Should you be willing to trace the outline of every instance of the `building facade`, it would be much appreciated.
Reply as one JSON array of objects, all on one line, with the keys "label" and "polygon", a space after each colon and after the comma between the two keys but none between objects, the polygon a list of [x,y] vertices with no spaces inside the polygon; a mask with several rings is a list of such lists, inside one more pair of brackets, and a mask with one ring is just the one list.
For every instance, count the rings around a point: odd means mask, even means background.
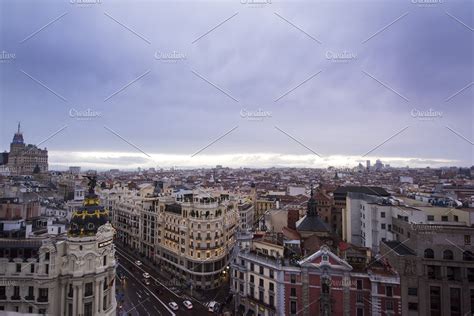
[{"label": "building facade", "polygon": [[194,289],[211,289],[221,286],[226,280],[227,267],[236,241],[235,234],[239,224],[238,211],[236,201],[228,194],[206,193],[199,192],[184,195],[174,200],[168,196],[159,199],[157,213],[157,243],[156,260],[164,270],[172,275],[182,283]]},{"label": "building facade", "polygon": [[401,219],[394,219],[393,228],[396,240],[383,242],[381,246],[381,252],[388,260],[393,267],[399,271],[401,279],[402,311],[403,315],[431,315],[435,316],[448,315],[468,315],[474,308],[474,248],[472,239],[474,238],[474,228],[460,225],[414,224]]},{"label": "building facade", "polygon": [[361,269],[356,268],[329,250],[328,246],[323,246],[316,252],[297,262],[289,260],[285,255],[285,247],[277,242],[264,239],[254,240],[250,249],[242,250],[231,264],[231,290],[235,298],[235,315],[259,315],[263,316],[278,315],[352,315],[356,316],[373,315],[401,315],[400,279],[396,272],[386,266],[382,266],[376,262],[365,266]]},{"label": "building facade", "polygon": [[103,199],[109,205],[113,205],[113,224],[117,231],[117,241],[130,250],[138,252],[159,266],[163,272],[171,275],[184,287],[200,290],[213,289],[222,285],[227,277],[227,268],[236,240],[236,233],[240,224],[239,209],[236,198],[224,192],[199,190],[195,191],[189,190],[177,193],[164,188],[162,183],[158,182],[153,184],[145,184],[137,189],[128,189],[121,187],[117,187],[111,192],[103,192]]},{"label": "building facade", "polygon": [[0,311],[9,311],[13,312],[73,316],[77,315],[86,316],[111,316],[116,314],[115,285],[115,254],[113,239],[115,231],[108,221],[108,213],[103,207],[99,206],[98,199],[92,192],[86,198],[83,208],[78,209],[73,215],[71,222],[71,227],[66,237],[42,239],[34,239],[4,238],[0,239],[0,277],[2,281],[0,285]]},{"label": "building facade", "polygon": [[18,124],[18,131],[14,135],[13,139],[10,145],[10,151],[8,155],[8,161],[7,166],[11,174],[15,175],[39,173],[46,173],[48,170],[48,153],[46,149],[41,149],[34,145],[30,144],[26,145],[23,139],[23,135],[20,129],[20,124]]},{"label": "building facade", "polygon": [[253,229],[254,217],[254,205],[251,203],[242,203],[238,205],[239,217],[240,221],[239,226],[240,230],[249,230]]}]

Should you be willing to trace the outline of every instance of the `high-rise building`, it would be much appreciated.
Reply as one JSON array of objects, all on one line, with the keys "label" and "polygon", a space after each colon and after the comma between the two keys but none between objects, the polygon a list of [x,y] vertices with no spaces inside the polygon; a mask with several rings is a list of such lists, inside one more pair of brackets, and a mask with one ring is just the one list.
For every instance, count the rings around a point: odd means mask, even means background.
[{"label": "high-rise building", "polygon": [[384,165],[379,158],[378,160],[377,158],[375,165],[374,163],[374,168],[377,170],[381,170],[384,166]]}]

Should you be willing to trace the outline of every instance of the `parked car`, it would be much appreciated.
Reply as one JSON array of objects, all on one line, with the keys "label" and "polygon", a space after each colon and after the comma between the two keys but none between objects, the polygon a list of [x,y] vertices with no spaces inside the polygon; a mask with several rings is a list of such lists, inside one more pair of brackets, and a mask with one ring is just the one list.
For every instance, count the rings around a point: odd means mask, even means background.
[{"label": "parked car", "polygon": [[183,304],[188,310],[193,308],[193,307],[192,303],[188,300],[184,300],[186,301],[183,301]]},{"label": "parked car", "polygon": [[144,272],[143,275],[144,278],[146,279],[150,278],[150,274],[146,272]]},{"label": "parked car", "polygon": [[136,260],[135,263],[137,266],[141,266],[142,264],[142,262],[138,260]]},{"label": "parked car", "polygon": [[168,304],[171,309],[175,311],[179,309],[179,307],[177,303],[175,302],[171,302]]},{"label": "parked car", "polygon": [[143,281],[145,285],[148,285],[146,286],[150,285],[150,281],[148,279],[144,279]]}]

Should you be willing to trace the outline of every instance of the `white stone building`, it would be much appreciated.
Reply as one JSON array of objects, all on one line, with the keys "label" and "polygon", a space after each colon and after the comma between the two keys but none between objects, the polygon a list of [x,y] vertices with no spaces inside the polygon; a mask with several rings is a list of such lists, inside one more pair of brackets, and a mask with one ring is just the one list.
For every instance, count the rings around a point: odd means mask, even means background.
[{"label": "white stone building", "polygon": [[75,211],[71,220],[71,226],[66,237],[50,237],[45,239],[5,238],[0,238],[0,279],[4,281],[0,283],[0,311],[21,313],[75,316],[111,316],[116,314],[115,285],[115,253],[113,241],[115,230],[108,221],[108,211],[99,205],[99,199],[91,190],[86,198],[83,207]]}]

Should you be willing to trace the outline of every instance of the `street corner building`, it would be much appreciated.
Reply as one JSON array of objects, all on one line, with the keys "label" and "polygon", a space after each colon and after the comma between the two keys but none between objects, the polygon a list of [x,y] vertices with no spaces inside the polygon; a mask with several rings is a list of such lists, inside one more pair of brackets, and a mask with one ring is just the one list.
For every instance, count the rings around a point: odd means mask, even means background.
[{"label": "street corner building", "polygon": [[115,230],[108,221],[108,211],[99,205],[99,200],[92,189],[85,198],[83,206],[76,210],[73,214],[67,235],[45,238],[0,238],[0,311],[71,316],[79,315],[86,316],[100,315],[109,316],[116,314],[115,284],[116,261],[113,241]]},{"label": "street corner building", "polygon": [[117,242],[130,250],[140,252],[146,258],[159,266],[162,271],[172,276],[177,283],[184,284],[187,288],[200,291],[213,290],[225,284],[227,269],[236,241],[235,234],[239,224],[238,204],[236,198],[227,192],[215,191],[203,192],[187,190],[172,192],[163,188],[163,182],[154,184],[144,184],[136,189],[131,189],[120,184],[109,190],[102,191],[103,198],[106,204],[112,207],[112,221],[117,231]]}]

